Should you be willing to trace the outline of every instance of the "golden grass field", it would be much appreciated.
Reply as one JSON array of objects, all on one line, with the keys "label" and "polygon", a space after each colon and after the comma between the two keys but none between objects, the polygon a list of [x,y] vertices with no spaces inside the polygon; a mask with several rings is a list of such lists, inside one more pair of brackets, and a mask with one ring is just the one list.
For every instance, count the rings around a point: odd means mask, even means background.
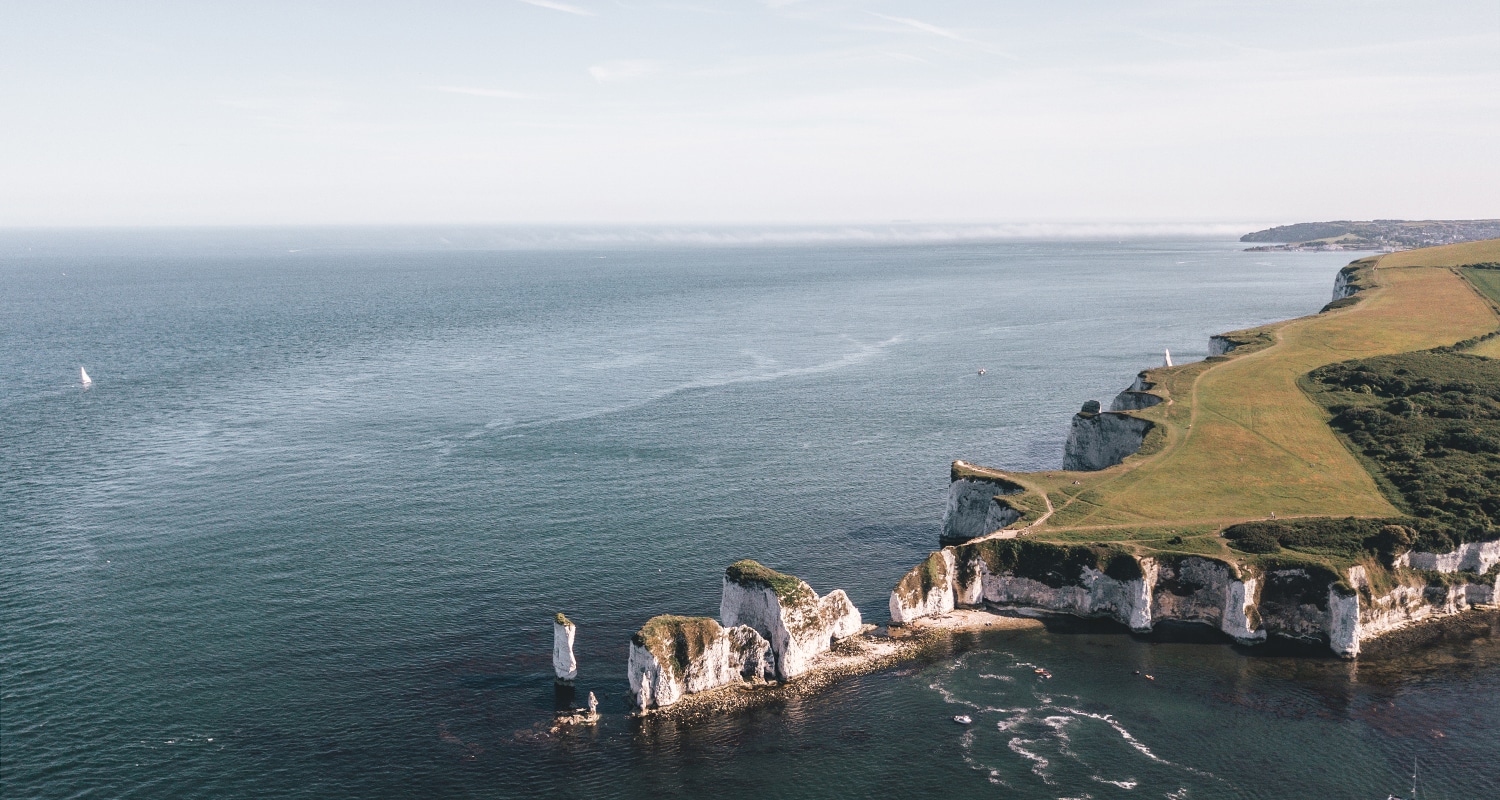
[{"label": "golden grass field", "polygon": [[[1354,306],[1266,326],[1275,343],[1260,349],[1178,367],[1153,370],[1149,376],[1170,402],[1136,414],[1159,423],[1159,438],[1123,464],[1104,471],[1033,473],[1015,476],[1027,486],[1046,493],[1054,513],[1029,533],[1041,539],[1061,541],[1132,541],[1143,547],[1230,555],[1215,533],[1228,524],[1276,516],[1391,516],[1399,514],[1327,424],[1328,416],[1297,385],[1298,378],[1323,364],[1442,346],[1500,329],[1497,306],[1460,275],[1455,265],[1500,260],[1500,239],[1384,255],[1375,260],[1374,283]],[[1500,339],[1492,339],[1476,351],[1500,358]],[[1500,273],[1487,273],[1497,279],[1492,291],[1500,293]]]}]

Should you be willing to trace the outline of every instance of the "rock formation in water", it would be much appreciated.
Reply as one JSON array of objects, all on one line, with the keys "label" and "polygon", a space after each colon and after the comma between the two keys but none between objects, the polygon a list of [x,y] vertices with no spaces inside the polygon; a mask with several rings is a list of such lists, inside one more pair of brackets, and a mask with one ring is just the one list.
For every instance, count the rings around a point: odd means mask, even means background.
[{"label": "rock formation in water", "polygon": [[[1354,658],[1365,640],[1429,617],[1455,613],[1477,605],[1492,605],[1500,595],[1500,569],[1435,587],[1408,573],[1398,573],[1398,585],[1381,592],[1371,583],[1363,566],[1353,566],[1346,575],[1299,567],[1254,571],[1205,556],[1139,557],[1103,546],[1061,545],[1024,539],[992,539],[944,548],[905,575],[890,596],[892,623],[901,624],[961,607],[985,605],[1034,609],[1116,620],[1140,633],[1166,621],[1206,624],[1245,644],[1265,641],[1268,636],[1323,642],[1337,655]],[[1436,565],[1432,569],[1451,574],[1500,561],[1500,543],[1490,542],[1445,554],[1412,553],[1402,558]]]},{"label": "rock formation in water", "polygon": [[1024,487],[1003,477],[999,473],[974,467],[962,461],[955,461],[951,467],[949,493],[942,521],[941,542],[946,543],[961,543],[999,530],[1019,520],[1022,515],[1020,511],[1005,500],[1003,496],[1023,493]]},{"label": "rock formation in water", "polygon": [[820,598],[805,581],[769,569],[752,560],[744,560],[731,565],[725,573],[720,615],[725,625],[748,625],[770,641],[777,677],[783,680],[792,678],[808,670],[817,656],[829,650],[835,641],[859,633],[862,628],[861,614],[840,588]]},{"label": "rock formation in water", "polygon": [[1101,412],[1098,401],[1088,401],[1074,417],[1064,452],[1063,469],[1070,471],[1097,471],[1116,465],[1140,449],[1148,432],[1155,426],[1153,422],[1118,412]]},{"label": "rock formation in water", "polygon": [[570,682],[577,677],[577,664],[573,650],[576,627],[566,616],[559,612],[555,615],[554,622],[553,666],[558,681]]},{"label": "rock formation in water", "polygon": [[627,673],[637,709],[645,710],[670,706],[686,696],[731,685],[792,679],[810,669],[817,656],[828,651],[835,641],[862,632],[861,614],[841,589],[820,598],[803,580],[767,568],[747,559],[726,568],[721,606],[721,623],[711,618],[664,615],[652,618],[632,638]]},{"label": "rock formation in water", "polygon": [[637,708],[642,710],[669,706],[689,694],[708,691],[732,684],[764,681],[776,677],[770,643],[748,624],[725,628],[712,618],[663,615],[650,619],[632,638],[627,669],[631,690]]}]

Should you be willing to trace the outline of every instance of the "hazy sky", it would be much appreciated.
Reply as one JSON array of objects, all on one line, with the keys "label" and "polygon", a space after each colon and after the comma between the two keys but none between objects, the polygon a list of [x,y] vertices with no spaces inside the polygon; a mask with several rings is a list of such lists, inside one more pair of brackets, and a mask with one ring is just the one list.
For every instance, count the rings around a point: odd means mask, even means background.
[{"label": "hazy sky", "polygon": [[1337,218],[1500,217],[1500,2],[1315,2],[979,2],[485,0],[406,2],[173,2],[0,0],[0,226],[325,223],[688,222],[1292,221]]}]

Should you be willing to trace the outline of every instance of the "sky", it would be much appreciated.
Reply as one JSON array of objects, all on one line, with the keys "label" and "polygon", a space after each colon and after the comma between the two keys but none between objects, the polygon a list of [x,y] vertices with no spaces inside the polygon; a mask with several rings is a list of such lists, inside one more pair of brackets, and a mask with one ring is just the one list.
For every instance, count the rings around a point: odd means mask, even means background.
[{"label": "sky", "polygon": [[387,224],[1239,223],[1280,223],[1323,219],[1500,217],[1500,2],[1299,1],[1295,2],[846,0],[597,0],[100,2],[0,0],[0,227]]}]

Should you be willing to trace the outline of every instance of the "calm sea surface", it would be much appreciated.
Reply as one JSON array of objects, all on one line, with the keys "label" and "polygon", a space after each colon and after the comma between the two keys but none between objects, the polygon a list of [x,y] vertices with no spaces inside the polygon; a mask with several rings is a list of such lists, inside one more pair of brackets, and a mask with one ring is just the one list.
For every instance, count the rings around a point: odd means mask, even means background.
[{"label": "calm sea surface", "polygon": [[[1385,798],[1419,757],[1428,798],[1500,797],[1500,635],[1447,643],[1423,655],[1356,665],[1199,642],[1155,642],[1094,623],[955,638],[951,654],[843,683],[823,695],[690,727],[626,718],[624,665],[629,634],[654,613],[716,614],[723,566],[746,556],[805,578],[820,592],[843,586],[871,621],[884,622],[888,588],[936,543],[950,459],[1021,469],[1058,467],[1069,418],[1085,399],[1108,399],[1169,347],[1180,361],[1204,357],[1209,334],[1317,311],[1347,254],[1244,253],[1228,239],[728,247],[619,245],[459,251],[421,237],[361,247],[358,232],[269,234],[0,234],[0,793],[7,797],[658,797]],[[579,624],[580,691],[596,691],[607,713],[596,732],[559,742],[526,735],[551,715],[550,616],[561,609]],[[96,383],[81,391],[80,365]]]}]

